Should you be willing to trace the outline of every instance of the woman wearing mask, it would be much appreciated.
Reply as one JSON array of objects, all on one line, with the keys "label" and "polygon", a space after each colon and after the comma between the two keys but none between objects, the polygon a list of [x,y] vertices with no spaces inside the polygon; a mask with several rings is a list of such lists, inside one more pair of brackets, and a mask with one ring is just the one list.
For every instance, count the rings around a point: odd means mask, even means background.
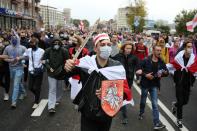
[{"label": "woman wearing mask", "polygon": [[178,53],[171,64],[168,64],[168,68],[173,71],[174,71],[174,79],[176,90],[176,99],[177,101],[172,103],[172,112],[177,115],[177,123],[176,123],[179,128],[182,128],[183,110],[183,106],[188,104],[189,100],[190,93],[190,89],[193,85],[195,81],[195,77],[197,73],[197,57],[193,54],[192,41],[186,40],[183,45],[184,49]]}]

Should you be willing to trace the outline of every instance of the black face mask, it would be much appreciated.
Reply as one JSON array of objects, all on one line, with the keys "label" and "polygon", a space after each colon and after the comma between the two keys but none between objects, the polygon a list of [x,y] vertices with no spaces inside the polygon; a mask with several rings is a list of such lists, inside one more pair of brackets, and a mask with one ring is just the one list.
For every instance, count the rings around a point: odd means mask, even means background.
[{"label": "black face mask", "polygon": [[37,46],[35,45],[30,45],[30,49],[31,47],[33,51],[36,51],[37,50]]},{"label": "black face mask", "polygon": [[72,32],[71,31],[70,36],[73,36],[74,34],[74,32]]},{"label": "black face mask", "polygon": [[77,44],[76,43],[72,43],[73,47],[76,47]]},{"label": "black face mask", "polygon": [[21,40],[24,40],[25,38],[26,37],[21,37]]}]

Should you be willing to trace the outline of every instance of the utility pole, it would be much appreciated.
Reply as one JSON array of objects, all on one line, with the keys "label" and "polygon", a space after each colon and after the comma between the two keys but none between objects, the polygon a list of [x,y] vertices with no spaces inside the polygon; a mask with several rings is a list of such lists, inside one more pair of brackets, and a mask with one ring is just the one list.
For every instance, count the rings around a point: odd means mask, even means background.
[{"label": "utility pole", "polygon": [[48,4],[48,0],[47,1],[47,19],[48,31],[50,31],[49,18],[49,9]]}]

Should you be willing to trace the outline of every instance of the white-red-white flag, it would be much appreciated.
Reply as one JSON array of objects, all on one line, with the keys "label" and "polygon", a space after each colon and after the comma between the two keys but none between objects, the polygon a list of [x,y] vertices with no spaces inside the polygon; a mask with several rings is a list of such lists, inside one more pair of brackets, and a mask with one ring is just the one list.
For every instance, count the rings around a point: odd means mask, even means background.
[{"label": "white-red-white flag", "polygon": [[84,24],[82,20],[81,19],[79,26],[80,30],[83,31],[84,31]]},{"label": "white-red-white flag", "polygon": [[193,27],[194,29],[197,25],[197,13],[192,21],[193,21]]},{"label": "white-red-white flag", "polygon": [[193,28],[193,21],[190,21],[186,23],[187,29],[187,31],[193,32],[194,31]]},{"label": "white-red-white flag", "polygon": [[197,14],[196,14],[193,19],[193,20],[186,23],[187,29],[187,31],[193,32],[195,27],[197,26]]}]

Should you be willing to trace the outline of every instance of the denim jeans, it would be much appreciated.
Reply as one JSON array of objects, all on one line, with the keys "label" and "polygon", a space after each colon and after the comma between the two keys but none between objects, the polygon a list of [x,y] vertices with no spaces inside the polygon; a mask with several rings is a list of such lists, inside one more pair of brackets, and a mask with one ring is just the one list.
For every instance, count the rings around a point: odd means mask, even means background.
[{"label": "denim jeans", "polygon": [[145,110],[145,106],[148,93],[149,92],[150,94],[152,106],[153,120],[154,126],[160,122],[159,120],[159,116],[158,105],[157,100],[158,99],[157,96],[158,91],[157,93],[158,88],[157,87],[153,87],[147,88],[142,87],[141,90],[141,94],[140,109],[140,114],[143,114]]},{"label": "denim jeans", "polygon": [[17,101],[18,97],[22,94],[25,94],[26,92],[22,83],[23,73],[23,68],[10,68],[10,77],[13,82],[13,88],[12,99],[12,103],[18,102]]}]

